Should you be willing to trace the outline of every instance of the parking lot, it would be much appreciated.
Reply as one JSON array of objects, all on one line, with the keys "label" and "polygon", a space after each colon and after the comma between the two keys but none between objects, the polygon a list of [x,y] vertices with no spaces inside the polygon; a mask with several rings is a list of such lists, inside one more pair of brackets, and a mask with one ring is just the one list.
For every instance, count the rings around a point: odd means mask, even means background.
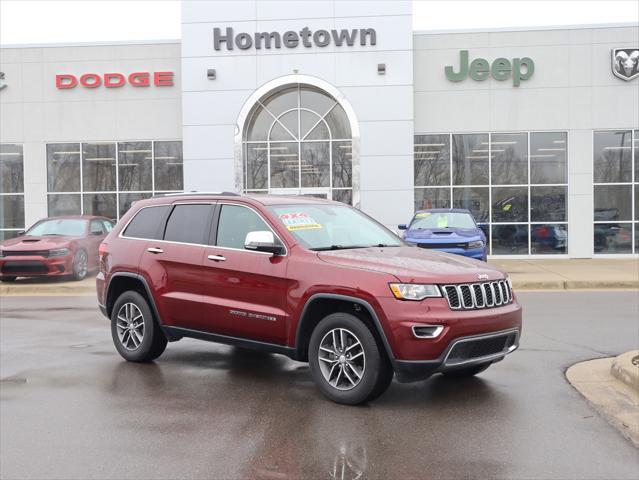
[{"label": "parking lot", "polygon": [[437,376],[415,384],[394,384],[379,400],[361,407],[340,406],[325,399],[314,386],[306,365],[282,357],[190,340],[170,344],[164,356],[152,365],[124,363],[112,346],[108,323],[99,313],[93,297],[0,297],[1,450],[0,469],[2,478],[249,478],[268,479],[309,478],[639,478],[639,463],[636,449],[598,415],[565,379],[564,369],[581,360],[614,355],[636,347],[639,300],[636,292],[526,292],[518,295],[525,311],[521,349],[476,378],[458,381]]}]

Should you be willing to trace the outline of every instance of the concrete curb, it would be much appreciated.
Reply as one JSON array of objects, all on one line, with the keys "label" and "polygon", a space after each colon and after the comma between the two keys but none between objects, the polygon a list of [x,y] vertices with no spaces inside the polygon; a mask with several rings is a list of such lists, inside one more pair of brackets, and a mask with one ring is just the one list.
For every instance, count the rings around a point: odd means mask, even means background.
[{"label": "concrete curb", "polygon": [[568,368],[565,374],[567,379],[576,390],[608,421],[627,439],[639,448],[639,391],[618,380],[611,374],[611,368],[614,358],[602,358],[578,363]]},{"label": "concrete curb", "polygon": [[[611,367],[611,374],[620,381],[639,392],[639,350],[633,350],[618,356],[613,360]],[[633,359],[636,359],[637,364],[633,363]]]}]

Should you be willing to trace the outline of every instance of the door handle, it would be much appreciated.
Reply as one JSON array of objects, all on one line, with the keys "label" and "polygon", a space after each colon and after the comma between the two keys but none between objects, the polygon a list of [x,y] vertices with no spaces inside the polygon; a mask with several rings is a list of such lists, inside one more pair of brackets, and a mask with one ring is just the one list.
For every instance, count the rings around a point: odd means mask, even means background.
[{"label": "door handle", "polygon": [[151,253],[158,254],[163,253],[163,250],[160,248],[154,247],[150,247],[146,249],[148,250],[147,251]]},{"label": "door handle", "polygon": [[226,261],[226,259],[224,256],[216,255],[208,255],[207,259],[214,261]]}]

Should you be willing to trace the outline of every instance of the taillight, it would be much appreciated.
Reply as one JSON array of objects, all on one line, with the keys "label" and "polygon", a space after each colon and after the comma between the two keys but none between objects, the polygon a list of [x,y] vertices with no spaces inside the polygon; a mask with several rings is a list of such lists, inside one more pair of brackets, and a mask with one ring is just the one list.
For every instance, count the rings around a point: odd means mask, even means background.
[{"label": "taillight", "polygon": [[103,242],[99,246],[98,252],[100,260],[107,252],[107,250],[108,244],[107,244]]},{"label": "taillight", "polygon": [[107,251],[108,244],[107,244],[103,242],[99,246],[98,252],[99,262],[99,268],[100,272],[105,273],[106,273],[106,257],[108,252]]}]

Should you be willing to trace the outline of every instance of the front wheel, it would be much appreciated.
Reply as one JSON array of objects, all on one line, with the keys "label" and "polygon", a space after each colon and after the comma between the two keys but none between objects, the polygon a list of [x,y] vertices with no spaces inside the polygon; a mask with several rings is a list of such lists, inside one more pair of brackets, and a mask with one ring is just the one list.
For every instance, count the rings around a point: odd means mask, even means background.
[{"label": "front wheel", "polygon": [[147,302],[142,295],[134,291],[126,291],[116,300],[111,315],[111,331],[114,344],[118,352],[125,360],[133,362],[149,362],[160,356],[166,348],[167,339],[154,318]]},{"label": "front wheel", "polygon": [[366,324],[353,315],[339,312],[327,316],[317,325],[311,336],[309,347],[309,366],[315,382],[324,395],[338,403],[354,405],[370,401],[382,394],[388,388],[393,376],[393,370],[385,353]]},{"label": "front wheel", "polygon": [[455,378],[462,378],[471,377],[476,375],[486,370],[491,364],[491,362],[487,363],[456,369],[442,372],[444,375]]}]

